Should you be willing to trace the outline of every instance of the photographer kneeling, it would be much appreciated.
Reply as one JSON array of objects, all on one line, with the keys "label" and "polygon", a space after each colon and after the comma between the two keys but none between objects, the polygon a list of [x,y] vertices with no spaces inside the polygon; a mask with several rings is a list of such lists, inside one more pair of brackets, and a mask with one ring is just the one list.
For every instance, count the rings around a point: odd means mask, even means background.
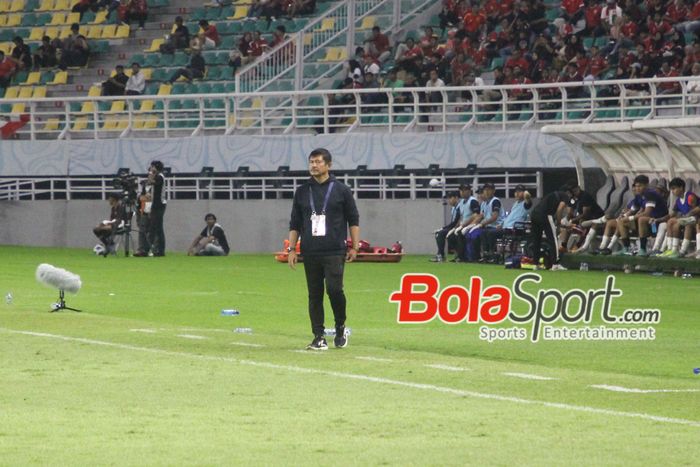
[{"label": "photographer kneeling", "polygon": [[111,209],[109,219],[103,221],[93,229],[93,232],[103,244],[105,248],[101,255],[105,256],[105,257],[111,253],[116,253],[113,236],[116,231],[125,218],[124,208],[120,200],[121,195],[117,193],[110,193],[108,196],[108,201]]},{"label": "photographer kneeling", "polygon": [[205,217],[206,226],[203,230],[193,241],[188,251],[188,255],[205,256],[227,256],[230,250],[223,228],[218,224],[216,216],[209,212]]}]

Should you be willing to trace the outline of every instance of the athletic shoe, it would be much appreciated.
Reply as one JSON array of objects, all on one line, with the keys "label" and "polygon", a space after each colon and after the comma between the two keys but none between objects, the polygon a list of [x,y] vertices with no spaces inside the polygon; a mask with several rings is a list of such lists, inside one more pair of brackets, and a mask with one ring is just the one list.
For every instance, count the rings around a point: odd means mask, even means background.
[{"label": "athletic shoe", "polygon": [[428,261],[433,262],[439,263],[444,262],[444,257],[443,259],[442,255],[436,255],[436,256],[432,258]]},{"label": "athletic shoe", "polygon": [[568,270],[567,268],[559,264],[555,264],[549,269],[552,271],[564,271]]},{"label": "athletic shoe", "polygon": [[312,350],[316,351],[323,350],[327,350],[328,346],[326,341],[324,337],[320,336],[315,338],[314,339],[306,348],[308,350]]},{"label": "athletic shoe", "polygon": [[138,251],[133,254],[134,257],[146,257],[148,256],[147,253],[146,253],[142,251]]},{"label": "athletic shoe", "polygon": [[669,249],[660,254],[661,257],[668,257],[672,255],[673,254],[673,250],[671,249]]},{"label": "athletic shoe", "polygon": [[646,249],[640,249],[637,254],[638,257],[648,257],[649,255],[649,254]]},{"label": "athletic shoe", "polygon": [[652,250],[649,254],[650,257],[656,257],[661,255],[661,251],[657,250]]},{"label": "athletic shoe", "polygon": [[571,251],[572,254],[579,254],[588,253],[588,251],[589,247],[584,247],[586,248],[580,247],[573,247]]},{"label": "athletic shoe", "polygon": [[700,249],[696,252],[695,257],[696,259],[700,260]]},{"label": "athletic shoe", "polygon": [[336,334],[334,338],[334,344],[336,348],[343,348],[347,347],[348,343],[348,339],[349,335],[347,330],[344,326],[341,328],[336,330]]},{"label": "athletic shoe", "polygon": [[605,256],[610,255],[612,254],[612,250],[609,248],[599,249],[599,254]]},{"label": "athletic shoe", "polygon": [[670,254],[663,256],[670,259],[676,259],[682,256],[680,254],[679,252],[674,250],[670,250]]},{"label": "athletic shoe", "polygon": [[630,256],[631,254],[628,247],[622,247],[621,249],[613,253],[612,252],[612,256]]}]

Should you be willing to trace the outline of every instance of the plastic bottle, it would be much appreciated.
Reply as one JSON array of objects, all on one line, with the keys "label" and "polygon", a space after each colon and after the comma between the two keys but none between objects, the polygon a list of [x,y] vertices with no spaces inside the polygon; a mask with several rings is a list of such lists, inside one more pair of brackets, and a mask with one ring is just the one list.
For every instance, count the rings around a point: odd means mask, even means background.
[{"label": "plastic bottle", "polygon": [[254,333],[252,328],[245,328],[241,327],[240,328],[236,328],[232,331],[235,333],[250,334]]},{"label": "plastic bottle", "polygon": [[581,263],[580,264],[580,271],[587,271],[589,270],[589,266],[587,262],[583,262]]},{"label": "plastic bottle", "polygon": [[221,315],[224,316],[232,316],[239,315],[240,313],[240,311],[236,309],[222,309],[221,311]]},{"label": "plastic bottle", "polygon": [[6,296],[5,297],[6,303],[7,305],[11,305],[13,302],[13,297],[11,292],[8,292]]}]

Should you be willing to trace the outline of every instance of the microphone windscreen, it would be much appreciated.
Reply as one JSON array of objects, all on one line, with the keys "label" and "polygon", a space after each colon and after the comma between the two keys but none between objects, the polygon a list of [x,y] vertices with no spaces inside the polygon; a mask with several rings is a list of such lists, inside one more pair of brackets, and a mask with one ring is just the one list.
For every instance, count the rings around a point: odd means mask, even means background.
[{"label": "microphone windscreen", "polygon": [[37,281],[45,285],[69,292],[75,294],[80,290],[82,283],[79,276],[64,269],[55,267],[49,264],[43,263],[38,266],[36,272],[36,277]]}]

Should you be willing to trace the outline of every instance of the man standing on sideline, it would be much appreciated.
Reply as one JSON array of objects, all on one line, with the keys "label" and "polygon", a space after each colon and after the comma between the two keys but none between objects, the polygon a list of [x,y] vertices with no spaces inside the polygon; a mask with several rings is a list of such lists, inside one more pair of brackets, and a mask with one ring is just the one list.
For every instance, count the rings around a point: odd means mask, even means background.
[{"label": "man standing on sideline", "polygon": [[[346,316],[346,299],[343,288],[344,261],[352,262],[356,257],[360,242],[359,215],[351,190],[329,173],[333,158],[327,149],[319,148],[311,152],[308,159],[311,178],[297,189],[294,195],[290,224],[288,256],[288,264],[292,269],[296,269],[297,257],[295,246],[301,235],[301,247],[309,297],[309,313],[314,339],[306,348],[310,350],[327,350],[328,346],[324,336],[324,309],[323,305],[324,281],[334,315],[336,332],[334,342],[337,348],[347,347],[348,337],[345,326]],[[352,243],[351,248],[347,250],[346,239],[348,226]]]},{"label": "man standing on sideline", "polygon": [[455,234],[457,233],[457,229],[460,225],[461,216],[461,212],[458,206],[460,197],[458,192],[454,191],[446,194],[447,202],[451,209],[450,220],[448,224],[434,232],[437,246],[437,255],[429,260],[432,262],[436,262],[440,263],[445,261],[445,248],[448,241],[452,241],[450,237],[455,238]]},{"label": "man standing on sideline", "polygon": [[556,225],[560,224],[562,219],[567,211],[570,199],[565,191],[554,191],[543,198],[532,210],[530,215],[531,221],[531,236],[530,241],[533,251],[533,264],[539,269],[539,260],[541,256],[541,245],[543,231],[546,237],[548,248],[547,257],[545,260],[545,266],[552,270],[567,270],[559,264],[559,253],[556,242]]},{"label": "man standing on sideline", "polygon": [[167,204],[167,199],[165,182],[165,178],[162,172],[164,167],[161,161],[156,160],[151,163],[149,170],[149,180],[153,184],[151,212],[149,220],[150,222],[150,240],[153,256],[165,256],[165,248],[166,244],[163,223],[163,219]]}]

